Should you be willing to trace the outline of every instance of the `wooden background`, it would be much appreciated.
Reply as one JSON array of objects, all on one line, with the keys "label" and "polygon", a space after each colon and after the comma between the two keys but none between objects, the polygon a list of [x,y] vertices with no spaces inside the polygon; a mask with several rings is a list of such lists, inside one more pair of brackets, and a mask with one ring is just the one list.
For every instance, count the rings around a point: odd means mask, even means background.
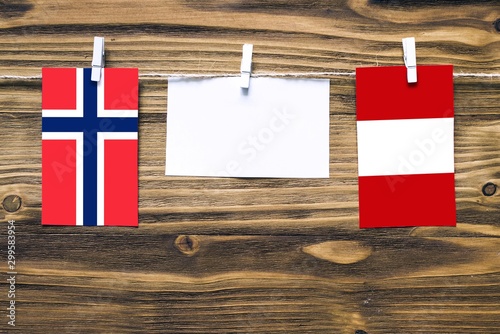
[{"label": "wooden background", "polygon": [[7,324],[7,220],[16,219],[17,242],[16,329],[23,333],[123,333],[127,332],[174,333],[500,333],[500,190],[494,189],[500,182],[500,77],[455,77],[455,155],[457,208],[457,228],[406,228],[358,230],[357,164],[355,126],[355,77],[331,76],[330,179],[235,179],[164,177],[167,78],[143,77],[150,73],[239,73],[242,43],[254,43],[254,72],[353,72],[357,66],[402,65],[401,37],[416,36],[418,64],[453,64],[455,73],[500,73],[500,5],[498,0],[419,0],[275,0],[222,0],[82,1],[0,0],[0,75],[40,76],[42,67],[90,67],[94,35],[106,37],[107,67],[138,67],[140,71],[140,228],[85,228],[41,226],[41,79],[0,79],[0,241],[2,269],[0,289],[0,332],[12,329]]}]

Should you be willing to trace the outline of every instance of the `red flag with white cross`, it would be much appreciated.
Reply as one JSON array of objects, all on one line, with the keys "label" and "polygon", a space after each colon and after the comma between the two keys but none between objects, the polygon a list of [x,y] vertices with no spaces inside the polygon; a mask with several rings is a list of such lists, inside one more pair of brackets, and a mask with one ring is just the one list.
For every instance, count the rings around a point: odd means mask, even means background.
[{"label": "red flag with white cross", "polygon": [[119,226],[138,226],[138,69],[129,69],[106,68],[102,70],[101,80],[97,82],[91,81],[91,69],[73,68],[42,68],[42,225]]}]

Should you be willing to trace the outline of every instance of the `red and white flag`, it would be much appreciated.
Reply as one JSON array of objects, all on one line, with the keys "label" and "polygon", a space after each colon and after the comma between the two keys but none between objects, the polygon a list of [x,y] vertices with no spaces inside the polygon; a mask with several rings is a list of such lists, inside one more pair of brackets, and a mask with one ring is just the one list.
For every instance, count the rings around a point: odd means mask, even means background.
[{"label": "red and white flag", "polygon": [[125,226],[138,226],[138,69],[125,69],[107,68],[102,70],[101,80],[97,82],[91,81],[91,69],[71,68],[42,68],[42,225]]},{"label": "red and white flag", "polygon": [[360,228],[414,226],[456,226],[454,175],[454,113],[453,90],[453,68],[450,64],[441,66],[417,66],[418,82],[414,84],[407,83],[405,66],[362,68],[356,69],[357,136],[358,142],[359,207]]}]

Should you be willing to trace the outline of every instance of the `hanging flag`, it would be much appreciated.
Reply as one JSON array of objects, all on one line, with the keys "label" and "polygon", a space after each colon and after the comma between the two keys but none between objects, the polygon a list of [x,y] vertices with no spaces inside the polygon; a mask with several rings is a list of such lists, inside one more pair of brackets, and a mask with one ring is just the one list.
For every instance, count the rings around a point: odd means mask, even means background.
[{"label": "hanging flag", "polygon": [[454,140],[453,67],[449,65],[442,66],[417,66],[418,82],[413,84],[407,83],[405,66],[362,68],[356,69],[356,88],[359,191],[359,216],[361,228],[409,226],[455,226],[456,222],[454,175]]},{"label": "hanging flag", "polygon": [[91,82],[91,68],[42,68],[42,225],[125,226],[138,226],[138,69],[129,69],[107,68],[102,70],[102,76],[99,82]]}]

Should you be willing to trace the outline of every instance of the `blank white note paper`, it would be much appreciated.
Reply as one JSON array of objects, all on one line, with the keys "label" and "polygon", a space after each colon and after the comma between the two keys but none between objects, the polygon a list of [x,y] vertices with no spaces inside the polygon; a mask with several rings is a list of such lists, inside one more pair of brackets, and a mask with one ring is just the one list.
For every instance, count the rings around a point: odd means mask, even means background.
[{"label": "blank white note paper", "polygon": [[166,154],[166,175],[185,176],[237,177],[308,178],[329,178],[329,80],[301,79],[252,78],[249,90],[240,88],[238,77],[202,79],[169,78],[168,85],[167,137]]}]

